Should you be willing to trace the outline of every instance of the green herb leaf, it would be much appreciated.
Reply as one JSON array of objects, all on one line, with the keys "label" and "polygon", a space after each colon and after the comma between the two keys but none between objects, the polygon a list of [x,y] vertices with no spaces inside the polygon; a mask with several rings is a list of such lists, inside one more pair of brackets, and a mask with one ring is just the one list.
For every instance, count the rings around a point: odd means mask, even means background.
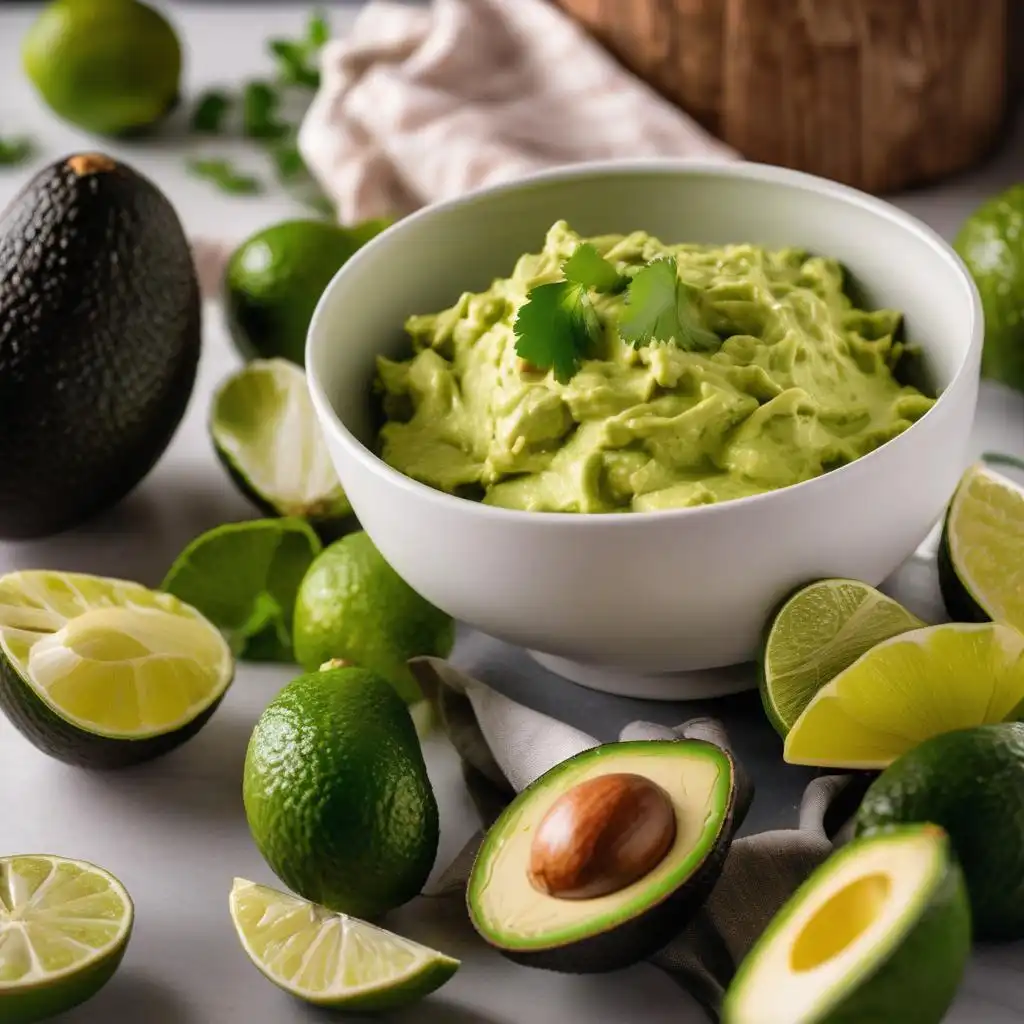
[{"label": "green herb leaf", "polygon": [[263,191],[262,183],[254,176],[237,171],[229,160],[222,159],[195,159],[187,161],[187,166],[192,174],[210,181],[222,191],[230,194],[249,195],[258,194]]},{"label": "green herb leaf", "polygon": [[9,139],[0,139],[0,166],[15,166],[24,163],[35,154],[35,146],[30,140],[24,137],[18,137]]},{"label": "green herb leaf", "polygon": [[204,93],[200,96],[193,110],[191,121],[192,130],[199,133],[216,134],[222,130],[224,119],[230,109],[232,101],[229,95],[221,91],[212,90]]},{"label": "green herb leaf", "polygon": [[701,324],[694,306],[694,293],[678,276],[675,258],[665,258],[652,261],[632,278],[627,295],[627,305],[619,320],[620,336],[635,347],[654,342],[671,342],[688,351],[714,351],[721,345],[721,338]]},{"label": "green herb leaf", "polygon": [[581,243],[575,249],[562,268],[566,280],[600,292],[613,292],[627,285],[629,280],[619,273],[614,265],[599,254],[595,247],[589,243]]},{"label": "green herb leaf", "polygon": [[307,39],[311,48],[320,49],[330,38],[330,26],[326,15],[321,11],[315,11],[311,16],[307,30]]},{"label": "green herb leaf", "polygon": [[294,140],[288,140],[274,147],[272,151],[272,155],[279,178],[283,182],[292,181],[306,174],[307,169],[300,152]]},{"label": "green herb leaf", "polygon": [[242,128],[244,136],[255,139],[274,140],[282,138],[290,132],[289,126],[277,118],[277,112],[280,99],[278,92],[268,83],[261,81],[253,81],[246,85],[243,94]]},{"label": "green herb leaf", "polygon": [[277,61],[278,69],[278,76],[283,83],[315,89],[319,87],[320,81],[319,70],[309,62],[311,55],[308,46],[294,41],[282,39],[274,39],[268,43],[270,51]]},{"label": "green herb leaf", "polygon": [[557,380],[564,384],[572,377],[601,334],[601,324],[591,304],[585,286],[569,281],[542,284],[530,289],[528,300],[518,311],[514,326],[517,355],[539,370],[552,369]]}]

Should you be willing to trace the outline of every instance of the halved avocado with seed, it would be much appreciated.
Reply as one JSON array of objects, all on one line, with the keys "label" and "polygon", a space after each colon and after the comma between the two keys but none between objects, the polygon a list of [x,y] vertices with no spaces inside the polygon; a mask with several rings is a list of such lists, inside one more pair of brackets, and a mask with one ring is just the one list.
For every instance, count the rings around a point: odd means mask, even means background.
[{"label": "halved avocado with seed", "polygon": [[924,824],[892,828],[854,840],[818,868],[785,905],[743,961],[725,997],[721,1017],[723,1024],[886,1024],[939,1024],[953,1000],[971,950],[971,922],[965,884],[947,835],[939,826]]},{"label": "halved avocado with seed", "polygon": [[731,756],[720,747],[699,740],[614,742],[590,749],[556,766],[517,796],[491,828],[479,852],[469,882],[467,898],[472,924],[486,941],[514,961],[541,968],[574,973],[604,972],[628,966],[653,954],[674,937],[707,896],[718,877],[731,840],[750,802]]}]

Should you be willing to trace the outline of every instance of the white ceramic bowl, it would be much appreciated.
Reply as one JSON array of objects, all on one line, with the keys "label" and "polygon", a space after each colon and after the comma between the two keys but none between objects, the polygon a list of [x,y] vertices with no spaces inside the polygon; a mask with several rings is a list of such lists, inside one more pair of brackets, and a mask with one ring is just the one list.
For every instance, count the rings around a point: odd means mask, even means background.
[{"label": "white ceramic bowl", "polygon": [[[348,262],[325,290],[311,327],[306,359],[311,391],[337,469],[361,524],[393,567],[429,601],[484,632],[529,649],[560,674],[598,688],[650,697],[704,696],[750,685],[750,673],[699,672],[752,659],[769,610],[792,588],[815,577],[850,576],[877,585],[911,553],[940,516],[962,471],[977,395],[983,320],[976,288],[954,252],[932,230],[881,200],[812,176],[764,165],[660,161],[582,165],[479,192],[423,210],[385,231]],[[370,387],[376,354],[405,352],[402,325],[406,315],[443,309],[466,290],[481,290],[511,270],[519,254],[539,249],[549,224],[562,217],[584,235],[645,229],[666,241],[749,242],[778,247],[793,245],[840,259],[852,272],[871,304],[904,310],[909,339],[923,348],[925,369],[940,398],[933,408],[905,433],[854,463],[805,483],[739,501],[676,511],[590,515],[510,511],[447,495],[397,473],[374,454]]]}]

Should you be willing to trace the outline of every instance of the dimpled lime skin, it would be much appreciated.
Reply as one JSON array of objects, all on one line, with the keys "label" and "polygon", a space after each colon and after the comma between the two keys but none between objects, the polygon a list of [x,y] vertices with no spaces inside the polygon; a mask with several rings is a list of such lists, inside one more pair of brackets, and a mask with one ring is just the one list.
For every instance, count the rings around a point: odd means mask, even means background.
[{"label": "dimpled lime skin", "polygon": [[248,823],[257,847],[277,876],[297,895],[335,911],[370,919],[409,901],[420,892],[435,862],[439,832],[438,810],[412,719],[404,702],[386,680],[364,668],[344,667],[303,675],[287,685],[265,709],[250,740],[244,771],[243,796]]},{"label": "dimpled lime skin", "polygon": [[953,245],[975,279],[982,301],[985,320],[985,341],[982,360],[982,373],[1024,392],[1024,185],[1017,185],[981,205],[964,223]]},{"label": "dimpled lime skin", "polygon": [[902,756],[875,780],[866,792],[855,820],[858,835],[884,826],[914,822],[930,822],[941,826],[949,835],[966,879],[977,936],[987,939],[1024,939],[1024,724],[1015,722],[953,731],[933,737]]},{"label": "dimpled lime skin", "polygon": [[421,698],[419,687],[406,664],[410,658],[423,655],[447,658],[454,644],[454,621],[413,590],[388,564],[365,532],[359,531],[336,542],[324,550],[311,565],[298,591],[293,632],[296,659],[306,671],[312,671],[330,659],[342,659],[372,670],[385,677],[410,704]]}]

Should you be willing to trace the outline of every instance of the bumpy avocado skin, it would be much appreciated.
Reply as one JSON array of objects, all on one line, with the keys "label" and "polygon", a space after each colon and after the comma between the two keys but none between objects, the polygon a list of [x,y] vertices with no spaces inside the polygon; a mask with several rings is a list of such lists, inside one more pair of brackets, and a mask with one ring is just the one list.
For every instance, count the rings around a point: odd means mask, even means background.
[{"label": "bumpy avocado skin", "polygon": [[37,173],[0,216],[0,432],[4,453],[0,465],[0,538],[41,537],[73,527],[115,504],[141,481],[165,450],[185,411],[194,383],[201,345],[200,293],[189,244],[172,205],[154,184],[128,167],[100,154],[78,154],[60,160]]},{"label": "bumpy avocado skin", "polygon": [[[651,904],[635,917],[599,934],[547,949],[519,950],[498,946],[498,950],[510,960],[530,967],[572,974],[604,973],[629,967],[652,956],[675,938],[705,901],[718,881],[734,836],[741,825],[752,800],[752,786],[730,753],[722,750],[731,768],[731,783],[729,800],[718,836],[703,862],[684,884],[659,903]],[[470,915],[475,923],[474,908],[470,902]],[[480,933],[487,942],[493,941],[485,934]]]}]

